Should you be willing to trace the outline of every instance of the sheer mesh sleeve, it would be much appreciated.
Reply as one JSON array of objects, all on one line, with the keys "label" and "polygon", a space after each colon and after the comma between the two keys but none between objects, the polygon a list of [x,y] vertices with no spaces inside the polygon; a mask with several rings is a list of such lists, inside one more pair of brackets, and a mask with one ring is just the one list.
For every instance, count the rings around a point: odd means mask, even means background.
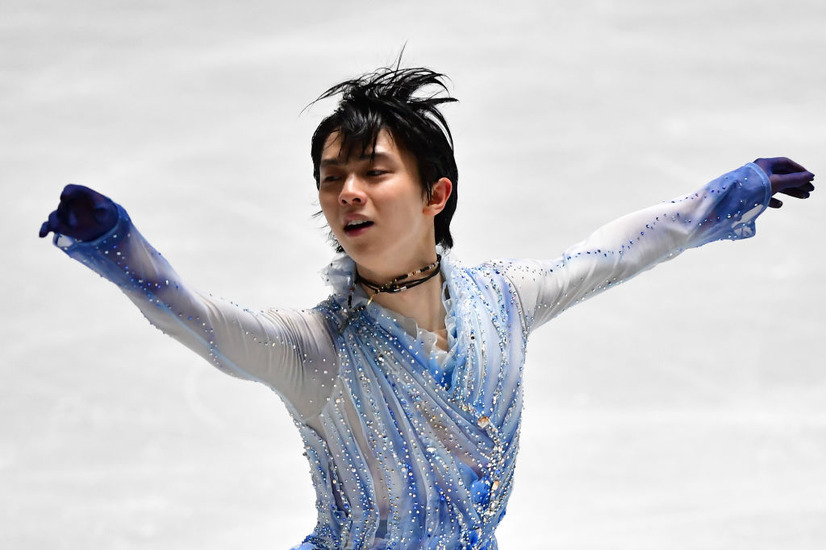
[{"label": "sheer mesh sleeve", "polygon": [[553,260],[520,260],[503,262],[501,267],[516,287],[528,330],[538,327],[574,304],[629,279],[661,262],[671,259],[686,249],[723,239],[741,239],[753,236],[755,232],[754,220],[767,206],[771,193],[768,177],[759,167],[751,163],[713,180],[699,191],[622,217],[600,228],[583,241],[566,250],[562,256]]},{"label": "sheer mesh sleeve", "polygon": [[262,382],[275,390],[299,418],[307,418],[319,412],[329,394],[336,367],[335,356],[323,317],[318,311],[271,310],[254,312],[189,288],[161,255],[140,234],[132,224],[127,213],[119,206],[119,221],[112,230],[95,241],[81,242],[63,235],[56,235],[54,243],[69,255],[117,285],[133,301],[152,324],[205,358],[221,370],[236,377]]}]

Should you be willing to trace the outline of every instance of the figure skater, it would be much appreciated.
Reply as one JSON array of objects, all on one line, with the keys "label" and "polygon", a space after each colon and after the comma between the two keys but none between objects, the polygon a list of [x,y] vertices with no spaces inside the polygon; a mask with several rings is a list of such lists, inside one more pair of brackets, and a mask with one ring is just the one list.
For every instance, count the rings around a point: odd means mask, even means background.
[{"label": "figure skater", "polygon": [[571,306],[689,249],[717,240],[749,238],[755,233],[755,218],[768,207],[779,207],[778,193],[805,199],[813,189],[813,174],[787,158],[758,159],[720,177],[694,192],[617,219],[552,260],[500,260],[465,266],[451,255],[450,222],[456,208],[458,176],[450,131],[439,106],[456,100],[448,96],[443,75],[424,68],[403,69],[395,66],[335,85],[320,97],[342,96],[335,111],[321,122],[312,137],[311,153],[320,206],[339,253],[324,272],[333,294],[311,309],[250,311],[192,289],[139,233],[124,208],[89,188],[69,184],[39,233],[42,238],[52,231],[57,247],[119,286],[153,324],[231,375],[264,383],[282,398],[301,433],[316,495],[317,526],[295,550],[465,549],[496,550],[495,534],[511,494],[522,409],[522,372],[527,341],[534,330]]}]

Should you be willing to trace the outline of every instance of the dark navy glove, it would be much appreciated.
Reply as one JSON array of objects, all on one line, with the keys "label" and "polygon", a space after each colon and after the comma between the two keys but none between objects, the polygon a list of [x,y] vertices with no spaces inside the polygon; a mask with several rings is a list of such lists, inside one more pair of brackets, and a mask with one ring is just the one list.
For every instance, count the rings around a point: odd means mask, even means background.
[{"label": "dark navy glove", "polygon": [[94,240],[111,230],[117,222],[119,216],[117,205],[109,198],[85,186],[73,184],[65,185],[60,197],[60,202],[56,210],[49,215],[47,221],[43,223],[40,229],[39,235],[42,239],[51,232],[68,236],[81,241],[89,241]]},{"label": "dark navy glove", "polygon": [[[769,177],[771,185],[772,194],[781,193],[793,197],[803,199],[807,198],[814,189],[812,182],[814,175],[799,164],[785,157],[761,158],[753,162],[764,170]],[[779,209],[783,203],[779,199],[772,197],[768,206]]]}]

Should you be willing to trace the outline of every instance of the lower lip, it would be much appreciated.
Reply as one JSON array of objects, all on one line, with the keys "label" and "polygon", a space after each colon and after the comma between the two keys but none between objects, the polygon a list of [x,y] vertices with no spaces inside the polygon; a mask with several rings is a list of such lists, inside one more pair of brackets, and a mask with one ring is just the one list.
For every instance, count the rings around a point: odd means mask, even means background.
[{"label": "lower lip", "polygon": [[355,237],[361,235],[367,231],[373,226],[372,225],[368,225],[360,226],[356,228],[352,229],[345,229],[345,234],[350,237]]}]

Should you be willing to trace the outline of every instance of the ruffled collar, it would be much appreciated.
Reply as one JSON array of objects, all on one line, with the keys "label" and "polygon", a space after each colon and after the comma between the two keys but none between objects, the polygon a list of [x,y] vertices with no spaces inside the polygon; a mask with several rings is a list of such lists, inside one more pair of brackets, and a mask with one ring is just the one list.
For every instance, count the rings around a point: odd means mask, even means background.
[{"label": "ruffled collar", "polygon": [[346,253],[339,253],[333,259],[321,272],[322,278],[326,285],[330,286],[333,290],[336,296],[341,296],[346,298],[355,280],[355,263]]}]

